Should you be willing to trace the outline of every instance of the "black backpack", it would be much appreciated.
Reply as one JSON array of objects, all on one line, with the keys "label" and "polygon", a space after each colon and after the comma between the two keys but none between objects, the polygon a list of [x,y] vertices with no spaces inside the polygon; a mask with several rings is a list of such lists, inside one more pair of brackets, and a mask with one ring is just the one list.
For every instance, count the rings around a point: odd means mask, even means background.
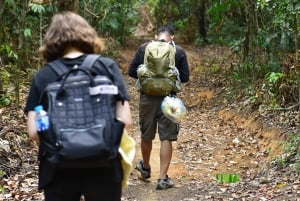
[{"label": "black backpack", "polygon": [[[60,168],[88,168],[108,166],[112,165],[113,161],[118,159],[118,151],[123,131],[124,124],[116,119],[115,112],[115,96],[120,95],[113,79],[109,68],[106,68],[99,55],[88,55],[79,68],[76,64],[70,71],[59,59],[49,63],[50,67],[58,74],[60,78],[57,82],[51,83],[46,87],[42,96],[47,97],[48,101],[48,112],[50,124],[50,129],[39,133],[40,142],[42,155],[55,167]],[[91,69],[96,60],[100,61],[103,69],[108,75],[98,75]]]}]

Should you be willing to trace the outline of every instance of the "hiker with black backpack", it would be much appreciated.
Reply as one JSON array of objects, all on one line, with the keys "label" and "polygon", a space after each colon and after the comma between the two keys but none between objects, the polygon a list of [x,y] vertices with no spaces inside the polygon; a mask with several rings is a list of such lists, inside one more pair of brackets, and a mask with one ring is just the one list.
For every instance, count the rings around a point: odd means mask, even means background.
[{"label": "hiker with black backpack", "polygon": [[[114,60],[96,54],[104,49],[104,44],[95,31],[84,18],[72,12],[66,11],[54,15],[44,38],[40,51],[45,61],[44,65],[35,75],[32,81],[28,97],[24,111],[27,115],[27,124],[29,137],[39,143],[39,179],[38,188],[44,191],[45,201],[79,201],[83,195],[86,201],[120,201],[121,197],[123,172],[118,151],[124,127],[128,132],[132,121],[129,104],[129,96],[127,92],[125,83],[120,72],[119,67]],[[35,120],[36,116],[34,108],[41,104],[49,116],[49,125],[38,131]]]},{"label": "hiker with black backpack", "polygon": [[147,179],[151,177],[150,157],[152,148],[152,142],[155,136],[157,130],[161,142],[160,147],[160,172],[156,187],[157,190],[163,190],[174,187],[174,183],[167,175],[172,156],[172,141],[176,141],[179,131],[179,123],[168,119],[163,113],[161,107],[162,102],[166,96],[175,96],[181,89],[181,83],[186,83],[189,79],[189,70],[187,58],[185,51],[179,46],[174,43],[174,31],[172,27],[168,25],[158,28],[154,41],[148,42],[140,46],[136,53],[134,58],[131,63],[128,72],[129,76],[137,79],[137,86],[140,92],[139,113],[139,120],[141,136],[141,147],[142,159],[137,161],[136,169],[140,172],[143,179]]}]

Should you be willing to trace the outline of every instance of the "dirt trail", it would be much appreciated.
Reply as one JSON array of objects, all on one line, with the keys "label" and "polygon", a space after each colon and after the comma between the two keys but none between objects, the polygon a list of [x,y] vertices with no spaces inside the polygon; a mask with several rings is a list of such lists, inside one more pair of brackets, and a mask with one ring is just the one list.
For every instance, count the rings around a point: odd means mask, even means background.
[{"label": "dirt trail", "polygon": [[[159,149],[160,143],[157,138],[154,142],[151,158],[152,176],[148,183],[139,179],[139,174],[135,169],[131,174],[129,187],[124,191],[122,200],[139,201],[168,201],[191,200],[222,200],[226,200],[224,195],[217,199],[218,195],[211,195],[219,191],[219,193],[225,193],[224,188],[220,188],[216,182],[214,176],[217,173],[236,173],[241,175],[241,182],[249,182],[258,172],[264,168],[264,162],[274,155],[281,152],[281,148],[279,145],[281,130],[274,128],[266,129],[257,121],[255,116],[244,117],[242,111],[237,112],[224,108],[223,100],[219,100],[215,89],[210,87],[208,83],[195,67],[202,66],[198,51],[187,51],[191,68],[191,81],[185,85],[184,91],[178,95],[184,100],[188,110],[186,118],[182,121],[180,133],[178,142],[174,143],[174,150],[172,162],[168,173],[175,183],[175,188],[169,189],[165,191],[156,191],[155,188],[159,170]],[[134,86],[134,81],[126,76],[125,77],[131,97],[131,107],[133,115],[134,123],[131,135],[136,139],[137,145],[137,153],[134,165],[140,156],[140,143],[138,121],[138,94]],[[132,58],[134,52],[126,52],[124,58]],[[253,191],[253,200],[260,200],[255,198],[256,191]],[[256,188],[250,185],[249,188]]]},{"label": "dirt trail", "polygon": [[[166,200],[170,195],[168,194],[173,194],[173,199],[176,200],[176,196],[178,188],[180,188],[180,184],[176,181],[181,177],[185,177],[187,174],[185,167],[180,158],[179,153],[175,150],[177,150],[178,143],[173,144],[174,151],[172,160],[171,165],[169,171],[170,176],[172,175],[173,180],[177,182],[176,188],[165,191],[155,191],[156,184],[159,174],[159,167],[160,163],[159,161],[160,143],[157,136],[154,141],[152,150],[150,163],[151,163],[152,174],[150,179],[145,181],[140,178],[140,174],[137,170],[133,170],[132,174],[130,177],[130,183],[128,188],[124,191],[122,200],[152,201],[159,200]],[[129,91],[131,95],[131,106],[134,123],[132,127],[131,134],[136,141],[136,155],[134,163],[135,166],[137,159],[141,159],[140,144],[140,135],[138,123],[138,95],[134,86],[134,80],[127,80]],[[163,198],[162,194],[165,194],[166,198]]]},{"label": "dirt trail", "polygon": [[[137,170],[133,170],[130,176],[128,188],[123,191],[122,201],[226,201],[230,200],[239,201],[300,201],[300,177],[291,168],[279,169],[274,165],[267,167],[265,162],[282,152],[282,148],[280,142],[287,131],[273,127],[270,116],[262,120],[266,116],[255,115],[245,116],[243,109],[236,111],[232,110],[228,104],[219,94],[225,88],[222,84],[222,78],[211,76],[208,72],[212,70],[218,70],[218,64],[222,64],[226,49],[210,46],[199,49],[186,47],[191,70],[190,82],[185,85],[183,92],[177,95],[185,102],[188,112],[181,124],[178,142],[174,143],[174,150],[173,157],[168,174],[174,181],[176,187],[163,191],[155,190],[159,169],[159,151],[160,143],[157,137],[154,142],[151,160],[152,176],[148,182],[142,181]],[[22,108],[1,108],[2,119],[4,123],[1,131],[6,140],[11,143],[11,151],[2,150],[4,167],[11,167],[6,171],[11,172],[11,176],[1,182],[7,192],[0,194],[0,200],[30,200],[39,201],[43,200],[43,193],[37,191],[37,146],[28,139],[24,140],[23,135],[26,129]],[[127,75],[127,68],[134,54],[135,47],[131,47],[121,51],[123,55],[118,61],[125,78],[131,98],[131,107],[133,119],[133,126],[130,134],[136,141],[136,147],[137,153],[133,166],[140,157],[140,136],[138,122],[138,107],[139,95],[134,86],[136,82]],[[238,173],[242,179],[236,184],[218,184],[214,178],[216,173]],[[14,127],[23,121],[19,131]],[[212,67],[207,72],[206,67]],[[268,122],[267,126],[264,122]]]}]

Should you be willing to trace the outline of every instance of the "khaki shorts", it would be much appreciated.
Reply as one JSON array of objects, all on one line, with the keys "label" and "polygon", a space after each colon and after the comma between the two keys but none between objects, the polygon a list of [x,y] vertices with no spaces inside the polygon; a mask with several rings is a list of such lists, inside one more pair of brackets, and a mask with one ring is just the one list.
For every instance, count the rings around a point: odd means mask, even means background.
[{"label": "khaki shorts", "polygon": [[140,98],[139,109],[139,122],[141,134],[141,137],[145,140],[153,140],[158,129],[158,132],[160,141],[166,140],[175,141],[176,141],[178,136],[179,130],[179,124],[173,122],[167,118],[165,116],[162,112],[161,108],[161,104],[163,100],[164,97],[146,96],[148,95],[141,94]]}]

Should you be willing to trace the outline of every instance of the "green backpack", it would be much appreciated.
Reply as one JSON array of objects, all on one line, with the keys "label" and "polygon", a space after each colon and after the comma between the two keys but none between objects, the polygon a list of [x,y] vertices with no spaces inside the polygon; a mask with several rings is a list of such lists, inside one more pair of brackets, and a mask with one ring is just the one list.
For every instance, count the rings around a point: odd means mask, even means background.
[{"label": "green backpack", "polygon": [[144,63],[139,66],[137,71],[138,79],[138,86],[139,90],[148,95],[155,96],[165,96],[169,95],[171,91],[177,92],[181,91],[181,82],[180,82],[178,69],[175,66],[175,48],[171,44],[167,42],[157,41],[152,41],[146,46],[144,59]]}]

